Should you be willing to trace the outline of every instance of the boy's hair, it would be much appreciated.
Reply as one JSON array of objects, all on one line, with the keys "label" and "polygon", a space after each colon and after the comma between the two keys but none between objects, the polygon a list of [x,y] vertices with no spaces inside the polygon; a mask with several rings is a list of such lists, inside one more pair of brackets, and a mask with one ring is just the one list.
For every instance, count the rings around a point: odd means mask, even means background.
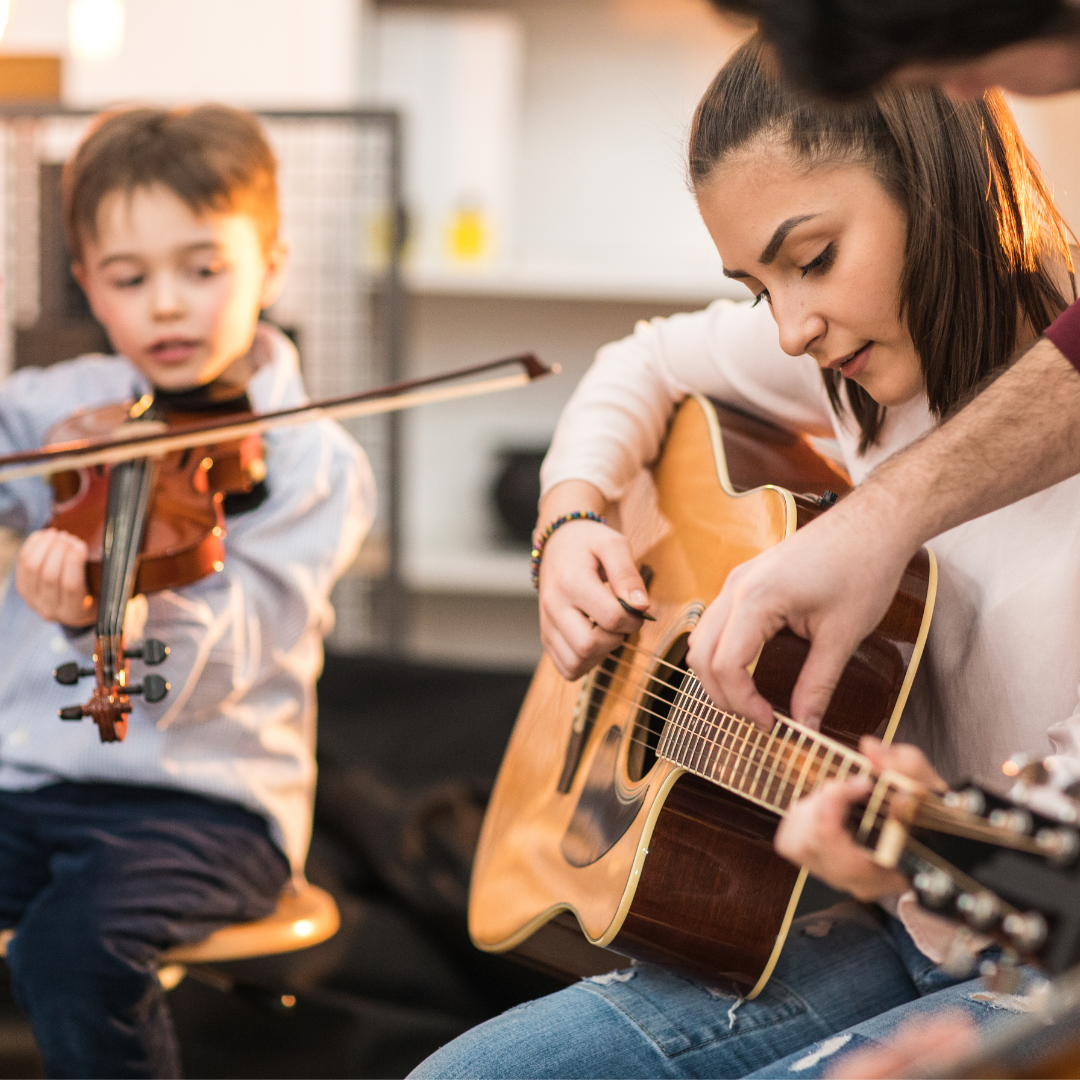
[{"label": "boy's hair", "polygon": [[1080,14],[1064,0],[711,0],[720,11],[757,18],[762,35],[776,51],[786,76],[805,88],[829,95],[844,96],[866,92],[907,63],[969,59],[1014,43],[1061,33],[1080,31]]},{"label": "boy's hair", "polygon": [[169,189],[196,214],[207,212],[240,212],[250,215],[256,223],[265,252],[277,237],[279,222],[276,159],[255,118],[250,113],[218,104],[206,104],[195,107],[172,109],[140,107],[107,112],[97,117],[63,172],[64,217],[69,246],[76,261],[82,258],[83,237],[96,238],[99,209],[104,198],[115,191],[127,192],[159,185]]},{"label": "boy's hair", "polygon": [[[694,187],[709,183],[727,156],[762,139],[781,145],[803,166],[856,163],[868,168],[903,209],[907,220],[907,240],[900,278],[900,309],[919,357],[931,411],[942,417],[958,407],[982,381],[1010,363],[1024,330],[1039,334],[1069,303],[1058,285],[1058,272],[1072,268],[1065,225],[1001,95],[994,90],[973,101],[955,104],[939,90],[884,87],[866,99],[845,103],[816,99],[792,89],[778,76],[759,38],[753,37],[731,56],[698,106],[690,135],[689,172]],[[847,404],[861,427],[860,452],[876,440],[885,412],[860,386],[831,371],[822,374],[836,412],[842,409],[841,388],[845,383]]]}]

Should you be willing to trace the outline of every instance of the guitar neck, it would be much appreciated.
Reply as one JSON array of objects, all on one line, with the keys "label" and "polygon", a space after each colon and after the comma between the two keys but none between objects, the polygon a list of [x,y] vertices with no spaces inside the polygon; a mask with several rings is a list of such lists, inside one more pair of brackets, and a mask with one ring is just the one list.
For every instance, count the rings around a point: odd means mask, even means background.
[{"label": "guitar neck", "polygon": [[876,773],[869,759],[831,738],[778,714],[774,729],[768,733],[742,717],[719,709],[711,702],[692,671],[687,673],[673,702],[657,750],[657,756],[783,817],[794,802],[830,781],[861,777],[874,784],[856,835],[864,843],[882,822],[882,811],[887,808],[892,795],[901,791],[918,795],[924,788],[894,773]]}]

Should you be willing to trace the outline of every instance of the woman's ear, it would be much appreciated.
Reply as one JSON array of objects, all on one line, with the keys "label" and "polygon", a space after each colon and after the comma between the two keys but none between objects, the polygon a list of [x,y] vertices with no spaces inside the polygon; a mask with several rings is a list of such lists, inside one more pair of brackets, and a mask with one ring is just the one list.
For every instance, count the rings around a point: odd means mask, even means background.
[{"label": "woman's ear", "polygon": [[281,239],[276,239],[271,245],[264,256],[266,269],[260,297],[260,308],[265,309],[271,306],[279,297],[284,286],[290,253],[289,243]]}]

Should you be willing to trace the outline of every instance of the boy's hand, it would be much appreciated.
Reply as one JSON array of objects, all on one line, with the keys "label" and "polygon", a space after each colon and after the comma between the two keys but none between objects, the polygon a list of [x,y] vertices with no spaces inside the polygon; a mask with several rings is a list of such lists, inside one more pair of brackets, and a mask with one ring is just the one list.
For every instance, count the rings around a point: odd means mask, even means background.
[{"label": "boy's hand", "polygon": [[86,581],[87,545],[77,537],[56,529],[49,528],[29,534],[20,549],[15,568],[15,587],[27,605],[44,619],[72,627],[88,626],[96,620],[96,603],[88,591]]},{"label": "boy's hand", "polygon": [[[796,803],[782,821],[775,837],[775,850],[791,862],[804,867],[833,888],[849,893],[858,900],[869,901],[905,891],[910,883],[896,871],[884,868],[873,862],[868,852],[856,844],[847,826],[852,806],[867,797],[873,785],[862,778],[824,784],[820,790]],[[891,770],[909,777],[934,790],[944,790],[945,785],[920,750],[911,745],[883,746],[877,738],[865,737],[860,742],[860,751],[869,758],[877,771]]]}]

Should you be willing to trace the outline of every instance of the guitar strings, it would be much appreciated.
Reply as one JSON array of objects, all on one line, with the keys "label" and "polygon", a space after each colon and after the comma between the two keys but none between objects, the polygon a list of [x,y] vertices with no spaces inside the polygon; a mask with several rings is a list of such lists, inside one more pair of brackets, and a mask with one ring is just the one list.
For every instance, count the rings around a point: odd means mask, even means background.
[{"label": "guitar strings", "polygon": [[[782,740],[774,733],[766,733],[757,728],[761,737],[776,739],[776,746],[767,748],[758,743],[746,754],[747,739],[739,733],[734,733],[732,745],[725,747],[722,742],[712,741],[708,744],[710,749],[718,749],[717,764],[723,759],[724,764],[704,777],[741,794],[763,799],[753,793],[764,770],[772,777],[762,790],[767,792],[775,779],[780,779],[780,787],[774,797],[778,797],[782,788],[786,796],[799,787],[797,777],[806,772],[803,788],[808,793],[826,781],[837,778],[843,770],[840,762],[830,760],[832,752],[822,759],[816,757],[816,752],[824,747],[819,743],[810,750]],[[734,774],[741,763],[747,771],[751,766],[760,766],[747,791],[740,790],[734,780]],[[854,767],[847,769],[847,775],[863,776],[870,767],[869,761],[849,752],[850,764]],[[686,726],[641,706],[642,712],[668,722],[678,732],[701,738],[706,738]],[[659,758],[658,746],[651,746],[647,740],[631,736],[629,742],[652,749]],[[608,696],[634,705],[635,699],[611,692]],[[777,766],[785,766],[785,777],[794,774],[795,780],[781,778]],[[723,774],[734,763],[730,780],[722,780]],[[782,745],[785,751],[790,751],[791,762],[788,766],[788,756],[777,753]],[[737,750],[733,744],[741,739],[744,745]],[[769,754],[773,755],[771,764],[766,764]],[[674,764],[679,765],[678,761],[665,757]],[[828,766],[821,768],[827,760]],[[887,787],[893,786],[886,780]],[[787,729],[792,732],[798,729]]]},{"label": "guitar strings", "polygon": [[[716,748],[723,754],[731,754],[731,747],[723,744],[730,739],[733,743],[742,740],[745,750],[751,736],[756,736],[757,740],[749,755],[743,755],[740,759],[761,767],[755,777],[755,784],[764,768],[775,777],[776,757],[770,765],[765,765],[765,759],[772,749],[761,746],[760,738],[780,740],[775,731],[765,732],[744,718],[718,709],[708,700],[696,696],[679,686],[664,682],[653,675],[647,675],[644,682],[658,682],[667,689],[675,692],[674,701],[642,687],[641,694],[669,707],[667,717],[639,703],[639,711],[671,724],[674,730],[702,740],[709,750]],[[821,741],[814,749],[824,748],[829,752],[826,757],[839,754],[849,765],[847,773],[855,766],[858,775],[865,770],[864,758],[846,747],[840,750]],[[683,695],[693,704],[706,707],[722,720],[735,721],[742,729],[726,728],[708,715],[693,712],[678,703],[678,695]],[[610,687],[602,688],[605,695],[632,704],[634,699],[614,692]],[[607,669],[613,681],[617,678],[630,682],[628,674],[615,671]],[[631,675],[635,669],[628,662],[616,659],[615,668],[626,668]],[[692,726],[706,724],[718,730],[708,733],[694,730]],[[649,741],[632,737],[631,741],[649,747]],[[684,676],[688,674],[697,681],[693,673],[680,668]],[[658,743],[665,733],[659,731],[656,735]],[[838,766],[835,776],[845,770]],[[799,729],[787,728],[791,733]],[[723,738],[716,738],[722,732]]]},{"label": "guitar strings", "polygon": [[[869,777],[887,789],[876,800],[875,814],[863,825],[878,826],[887,818],[884,796],[897,787],[886,778],[875,774],[868,759],[849,748],[814,739],[804,747],[799,744],[806,733],[791,725],[781,735],[779,726],[766,733],[747,719],[720,709],[705,697],[692,693],[702,688],[694,672],[625,641],[600,662],[605,675],[632,684],[637,665],[621,655],[626,650],[682,676],[681,684],[665,681],[653,672],[642,670],[640,693],[668,707],[667,717],[631,698],[613,691],[612,687],[596,687],[606,696],[637,706],[640,712],[660,720],[675,733],[668,742],[688,736],[701,742],[706,762],[712,761],[707,772],[688,765],[680,766],[739,794],[762,801],[782,814],[791,805],[790,797],[797,789],[810,793],[829,780],[841,776]],[[657,743],[631,735],[628,741],[657,753],[667,731],[653,733]],[[675,694],[673,700],[646,688],[652,682]],[[698,713],[677,702],[682,695],[691,706],[707,710]],[[697,686],[687,690],[683,686],[688,674]],[[746,791],[741,789],[753,768],[757,767]],[[725,727],[721,721],[734,721],[737,727]],[[777,779],[777,790],[767,797]],[[742,780],[735,779],[741,765]],[[713,731],[699,730],[703,724]]]}]

